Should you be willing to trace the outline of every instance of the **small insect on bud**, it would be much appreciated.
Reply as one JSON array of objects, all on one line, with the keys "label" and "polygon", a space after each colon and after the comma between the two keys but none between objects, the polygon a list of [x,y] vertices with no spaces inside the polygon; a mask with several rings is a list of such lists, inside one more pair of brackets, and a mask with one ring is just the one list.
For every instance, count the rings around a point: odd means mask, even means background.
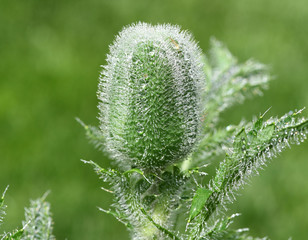
[{"label": "small insect on bud", "polygon": [[198,138],[201,124],[201,116],[202,104],[201,97],[204,81],[204,75],[201,51],[189,33],[180,30],[178,26],[164,25],[153,25],[142,23],[127,27],[119,34],[110,49],[106,64],[101,72],[98,92],[100,117],[100,126],[106,141],[106,147],[112,156],[122,168],[138,167],[149,171],[162,168],[170,164],[183,160],[191,151]]}]

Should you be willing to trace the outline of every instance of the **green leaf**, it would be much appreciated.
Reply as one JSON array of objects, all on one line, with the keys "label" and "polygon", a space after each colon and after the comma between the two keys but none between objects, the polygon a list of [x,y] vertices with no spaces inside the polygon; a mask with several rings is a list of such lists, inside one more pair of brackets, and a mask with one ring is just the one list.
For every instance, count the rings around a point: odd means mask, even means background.
[{"label": "green leaf", "polygon": [[280,119],[272,118],[265,122],[259,118],[255,123],[249,124],[238,133],[235,137],[232,150],[230,150],[231,154],[227,155],[224,161],[221,162],[216,172],[216,176],[211,180],[208,188],[213,191],[211,198],[206,204],[206,208],[209,209],[205,214],[204,220],[206,221],[219,205],[234,200],[234,191],[240,188],[250,176],[254,174],[260,168],[265,165],[267,160],[272,158],[288,146],[295,143],[298,144],[306,139],[308,131],[308,120],[304,118],[299,117],[301,111],[294,113],[292,112],[283,116]]},{"label": "green leaf", "polygon": [[128,170],[123,173],[123,175],[127,175],[133,173],[137,173],[144,177],[144,178],[147,182],[152,183],[147,179],[149,178],[146,178],[143,171],[137,168],[133,168],[133,169]]},{"label": "green leaf", "polygon": [[101,178],[103,178],[105,182],[109,182],[113,180],[111,179],[119,178],[121,174],[117,171],[113,169],[108,169],[108,170],[101,167],[96,163],[90,160],[91,161],[84,160],[80,160],[86,164],[88,164],[92,165],[97,174],[101,176]]},{"label": "green leaf", "polygon": [[7,191],[9,186],[7,186],[2,195],[0,199],[0,207],[2,207],[4,203],[4,199],[6,192]]},{"label": "green leaf", "polygon": [[[23,240],[23,239],[24,235],[24,229],[17,229],[19,230],[15,230],[12,232],[5,233],[4,235],[0,235],[1,239],[2,240]],[[30,239],[28,238],[24,238],[26,240]],[[34,239],[33,237],[32,239]]]},{"label": "green leaf", "polygon": [[201,211],[203,209],[208,198],[212,193],[212,191],[208,189],[204,188],[198,188],[193,198],[190,210],[188,222],[189,222],[197,216]]},{"label": "green leaf", "polygon": [[144,174],[142,170],[135,168],[128,170],[123,173],[123,175],[127,175],[131,173],[135,173],[134,172],[139,174],[143,176],[144,176]]},{"label": "green leaf", "polygon": [[101,130],[98,128],[94,126],[87,125],[78,118],[76,118],[76,120],[84,129],[86,133],[86,136],[89,140],[95,147],[103,152],[104,156],[105,157],[110,158],[110,157],[107,150],[106,152],[105,145],[105,139]]},{"label": "green leaf", "polygon": [[231,66],[236,64],[237,60],[230,52],[225,46],[225,45],[215,39],[216,38],[211,38],[210,60],[211,65],[214,69],[218,69],[221,71],[223,71],[231,67]]},{"label": "green leaf", "polygon": [[17,239],[21,239],[21,237],[22,237],[24,233],[24,229],[21,229],[19,230],[12,235],[12,239],[16,240]]},{"label": "green leaf", "polygon": [[257,137],[259,141],[264,142],[265,142],[271,139],[275,130],[275,124],[270,124],[266,126],[265,126],[262,131],[258,132]]},{"label": "green leaf", "polygon": [[131,224],[129,223],[125,217],[126,216],[121,215],[118,212],[110,210],[106,210],[102,208],[98,207],[99,210],[103,212],[111,215],[116,218],[119,222],[123,223],[128,229],[132,229],[133,228]]},{"label": "green leaf", "polygon": [[262,128],[263,124],[264,121],[263,116],[260,116],[254,124],[254,128],[257,132],[258,131]]},{"label": "green leaf", "polygon": [[236,136],[234,142],[234,147],[237,149],[242,149],[242,147],[246,145],[248,140],[246,132],[244,126]]},{"label": "green leaf", "polygon": [[204,57],[205,68],[205,72],[207,76],[207,86],[205,90],[204,97],[205,110],[204,115],[204,120],[203,124],[205,133],[212,129],[217,124],[219,115],[221,112],[235,104],[243,102],[245,98],[250,96],[261,95],[263,90],[267,88],[269,81],[271,77],[266,66],[250,59],[244,63],[238,63],[237,60],[223,44],[216,40],[212,40],[211,45],[210,54]]},{"label": "green leaf", "polygon": [[229,149],[232,145],[232,140],[235,133],[243,126],[244,122],[242,122],[238,125],[230,125],[225,128],[221,128],[213,130],[209,130],[204,136],[201,140],[199,144],[191,155],[191,158],[185,161],[182,165],[182,170],[186,170],[189,168],[193,168],[196,166],[205,165],[203,164],[209,162],[215,157],[223,154],[228,147]]},{"label": "green leaf", "polygon": [[2,195],[0,199],[0,226],[2,223],[4,218],[6,206],[4,204],[4,200],[6,192],[8,188],[8,186],[7,186]]},{"label": "green leaf", "polygon": [[238,214],[231,214],[233,215],[226,217],[221,218],[223,219],[218,219],[215,223],[213,227],[207,232],[206,231],[205,236],[208,236],[213,238],[216,239],[217,235],[222,234],[220,233],[225,233],[230,224],[233,223],[233,219],[241,214],[236,213]]},{"label": "green leaf", "polygon": [[21,239],[23,240],[34,239],[55,240],[54,236],[52,235],[53,227],[53,221],[51,217],[50,204],[47,202],[45,200],[48,194],[48,191],[40,198],[36,200],[31,200],[30,207],[25,209],[25,219],[23,222],[23,233],[14,233],[17,234],[23,235]]}]

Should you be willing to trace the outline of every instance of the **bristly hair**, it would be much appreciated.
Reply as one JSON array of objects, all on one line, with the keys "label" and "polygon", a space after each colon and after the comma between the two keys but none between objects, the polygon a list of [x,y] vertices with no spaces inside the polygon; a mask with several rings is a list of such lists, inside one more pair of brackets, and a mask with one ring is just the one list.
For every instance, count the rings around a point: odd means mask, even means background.
[{"label": "bristly hair", "polygon": [[123,169],[129,169],[132,165],[144,169],[150,170],[161,168],[184,159],[191,151],[198,138],[201,127],[201,112],[203,108],[201,98],[205,83],[201,50],[193,39],[192,35],[176,26],[172,26],[168,24],[154,26],[144,23],[137,23],[123,29],[119,34],[110,49],[110,53],[107,58],[107,65],[102,68],[98,92],[100,117],[100,128],[105,138],[106,148],[117,162]]}]

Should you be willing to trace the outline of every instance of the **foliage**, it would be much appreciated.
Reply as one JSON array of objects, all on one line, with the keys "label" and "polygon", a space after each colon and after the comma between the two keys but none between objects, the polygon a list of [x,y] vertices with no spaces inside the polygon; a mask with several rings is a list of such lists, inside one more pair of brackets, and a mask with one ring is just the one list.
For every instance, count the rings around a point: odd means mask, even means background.
[{"label": "foliage", "polygon": [[[43,240],[53,240],[55,239],[52,234],[52,227],[53,223],[52,222],[49,203],[45,202],[45,199],[47,195],[46,193],[43,197],[31,202],[30,207],[25,209],[25,221],[23,221],[23,227],[12,231],[3,233],[0,237],[1,240],[35,240],[39,239]],[[8,188],[7,186],[0,200],[0,223],[2,222],[5,214],[5,210],[6,206],[4,204],[4,200],[5,194]]]},{"label": "foliage", "polygon": [[[299,144],[306,139],[308,128],[308,120],[301,116],[302,110],[290,112],[279,118],[271,117],[265,120],[265,114],[261,115],[250,122],[243,121],[236,126],[217,127],[220,113],[236,103],[241,103],[248,96],[261,95],[263,89],[267,89],[270,78],[267,67],[253,60],[249,60],[244,63],[239,63],[223,44],[212,38],[210,53],[203,58],[205,80],[200,99],[202,108],[202,130],[195,136],[198,140],[195,145],[191,154],[184,158],[178,157],[178,161],[166,162],[160,162],[152,158],[156,166],[146,160],[144,164],[140,164],[147,156],[149,149],[140,143],[138,150],[140,157],[137,165],[131,165],[119,155],[110,154],[110,160],[118,165],[119,169],[104,169],[92,161],[83,161],[92,166],[103,181],[109,184],[110,189],[102,188],[108,192],[113,194],[115,198],[114,203],[109,210],[99,209],[112,215],[126,226],[130,232],[132,239],[257,239],[249,236],[246,229],[230,230],[229,227],[237,213],[229,217],[224,214],[229,204],[236,200],[237,190],[243,187],[249,178],[257,173],[274,157],[291,144]],[[136,80],[144,81],[143,85],[159,84],[149,80],[141,79],[141,75],[117,75],[120,66],[113,62],[127,61],[126,66],[130,66],[125,54],[143,54],[141,66],[146,66],[142,71],[154,71],[156,64],[159,72],[171,72],[175,69],[164,69],[149,57],[148,45],[153,39],[140,37],[142,44],[133,45],[127,50],[127,46],[137,31],[143,36],[145,30],[137,24],[120,34],[115,43],[111,48],[108,64],[102,74],[101,82],[114,81],[119,84],[127,76],[137,77],[119,85],[110,87],[101,83],[98,95],[103,104],[99,108],[107,107],[104,113],[108,115],[118,111],[123,111],[128,117],[105,121],[101,114],[102,125],[100,129],[83,124],[90,140],[102,149],[109,151],[111,138],[119,139],[125,135],[139,143],[134,136],[126,135],[126,130],[137,122],[131,122],[127,125],[117,126],[117,130],[112,130],[117,124],[122,124],[131,116],[129,110],[123,110],[123,102],[116,101],[121,95],[128,96],[130,103],[137,104],[135,98],[145,96],[140,89],[129,90],[125,85],[134,84]],[[154,124],[149,126],[151,130],[147,132],[147,125],[143,125],[144,131],[143,137],[148,141],[159,141],[162,136],[163,144],[168,144],[164,139],[164,135],[158,131],[163,127]],[[216,174],[208,180],[207,174],[204,170],[212,160],[224,155],[225,156],[216,170]],[[144,111],[158,111],[151,101],[144,100]],[[147,94],[153,94],[152,99],[159,98],[160,94],[150,89]],[[162,35],[166,45],[170,44],[168,34]],[[127,150],[124,144],[119,144],[125,154],[132,150]],[[155,32],[150,28],[150,35],[161,34],[159,31]],[[180,50],[183,46],[178,40],[175,44]],[[155,53],[158,57],[164,57],[158,49]],[[186,227],[180,227],[185,215]],[[121,69],[120,73],[130,71],[127,69]],[[114,96],[116,88],[120,95]],[[140,114],[138,121],[144,120]],[[166,26],[158,26],[158,30]],[[107,91],[101,88],[107,86]],[[110,134],[111,129],[115,134]],[[111,93],[111,97],[105,97]]]},{"label": "foliage", "polygon": [[43,197],[34,201],[31,201],[30,207],[25,209],[25,221],[23,221],[23,225],[24,233],[22,237],[23,240],[31,240],[40,239],[53,240],[55,239],[52,233],[53,228],[53,224],[50,211],[50,207],[49,203],[45,202],[45,197],[46,199],[47,195],[46,193]]},{"label": "foliage", "polygon": [[[113,216],[125,225],[130,232],[132,239],[173,239],[177,240],[212,239],[229,239],[256,240],[261,239],[249,236],[246,229],[230,230],[233,219],[240,214],[226,215],[228,204],[235,202],[238,189],[242,188],[249,178],[258,173],[268,162],[287,147],[304,141],[308,132],[308,120],[301,116],[302,110],[291,111],[280,118],[272,116],[265,121],[265,114],[261,115],[250,122],[241,122],[237,125],[217,127],[220,113],[236,103],[242,102],[247,96],[260,95],[270,79],[266,66],[252,60],[240,64],[224,45],[213,39],[211,49],[208,54],[201,59],[199,49],[189,34],[169,25],[158,26],[154,27],[146,24],[136,24],[124,30],[111,48],[111,53],[108,57],[108,63],[101,74],[98,96],[100,101],[100,128],[89,126],[78,120],[85,129],[88,137],[117,166],[113,169],[105,169],[92,161],[83,161],[92,166],[103,181],[110,184],[102,189],[113,195],[115,200],[109,210],[98,208],[104,212]],[[52,233],[53,227],[49,204],[45,201],[47,194],[32,203],[25,210],[25,220],[22,228],[0,235],[2,240],[15,239],[55,239]],[[224,155],[213,176],[208,177],[205,171],[208,164]],[[4,201],[6,189],[0,199],[0,224],[4,221],[6,207]]]}]

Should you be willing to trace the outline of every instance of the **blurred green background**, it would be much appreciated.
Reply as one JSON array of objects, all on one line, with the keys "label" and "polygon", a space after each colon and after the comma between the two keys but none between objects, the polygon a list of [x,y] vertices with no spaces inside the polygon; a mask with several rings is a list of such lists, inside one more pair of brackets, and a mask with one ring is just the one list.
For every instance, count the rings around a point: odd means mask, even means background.
[{"label": "blurred green background", "polygon": [[[97,125],[97,103],[96,94],[100,65],[104,64],[109,45],[124,25],[139,21],[177,24],[192,32],[203,50],[207,52],[210,37],[214,36],[225,43],[235,55],[242,61],[252,57],[271,66],[272,72],[276,77],[262,98],[251,99],[227,111],[223,116],[222,123],[238,123],[242,117],[248,119],[272,107],[267,116],[280,115],[290,110],[298,109],[308,105],[308,0],[228,0],[168,0],[67,0],[63,1],[49,0],[0,0],[0,7],[0,191],[10,184],[6,200],[8,206],[6,222],[2,229],[9,230],[21,226],[24,207],[29,205],[29,199],[40,197],[46,190],[52,190],[48,198],[51,203],[55,223],[54,232],[58,239],[107,239],[129,239],[124,227],[110,216],[98,211],[96,206],[108,208],[112,197],[100,190],[101,183],[90,167],[80,163],[80,159],[94,160],[106,167],[110,166],[100,153],[89,144],[80,125],[74,119],[79,117],[88,124]],[[253,178],[250,185],[245,188],[230,211],[243,213],[236,219],[233,227],[250,227],[252,235],[259,236],[267,235],[273,239],[287,239],[290,235],[295,239],[308,239],[308,142],[285,152],[269,164],[268,168],[258,177]]]}]

